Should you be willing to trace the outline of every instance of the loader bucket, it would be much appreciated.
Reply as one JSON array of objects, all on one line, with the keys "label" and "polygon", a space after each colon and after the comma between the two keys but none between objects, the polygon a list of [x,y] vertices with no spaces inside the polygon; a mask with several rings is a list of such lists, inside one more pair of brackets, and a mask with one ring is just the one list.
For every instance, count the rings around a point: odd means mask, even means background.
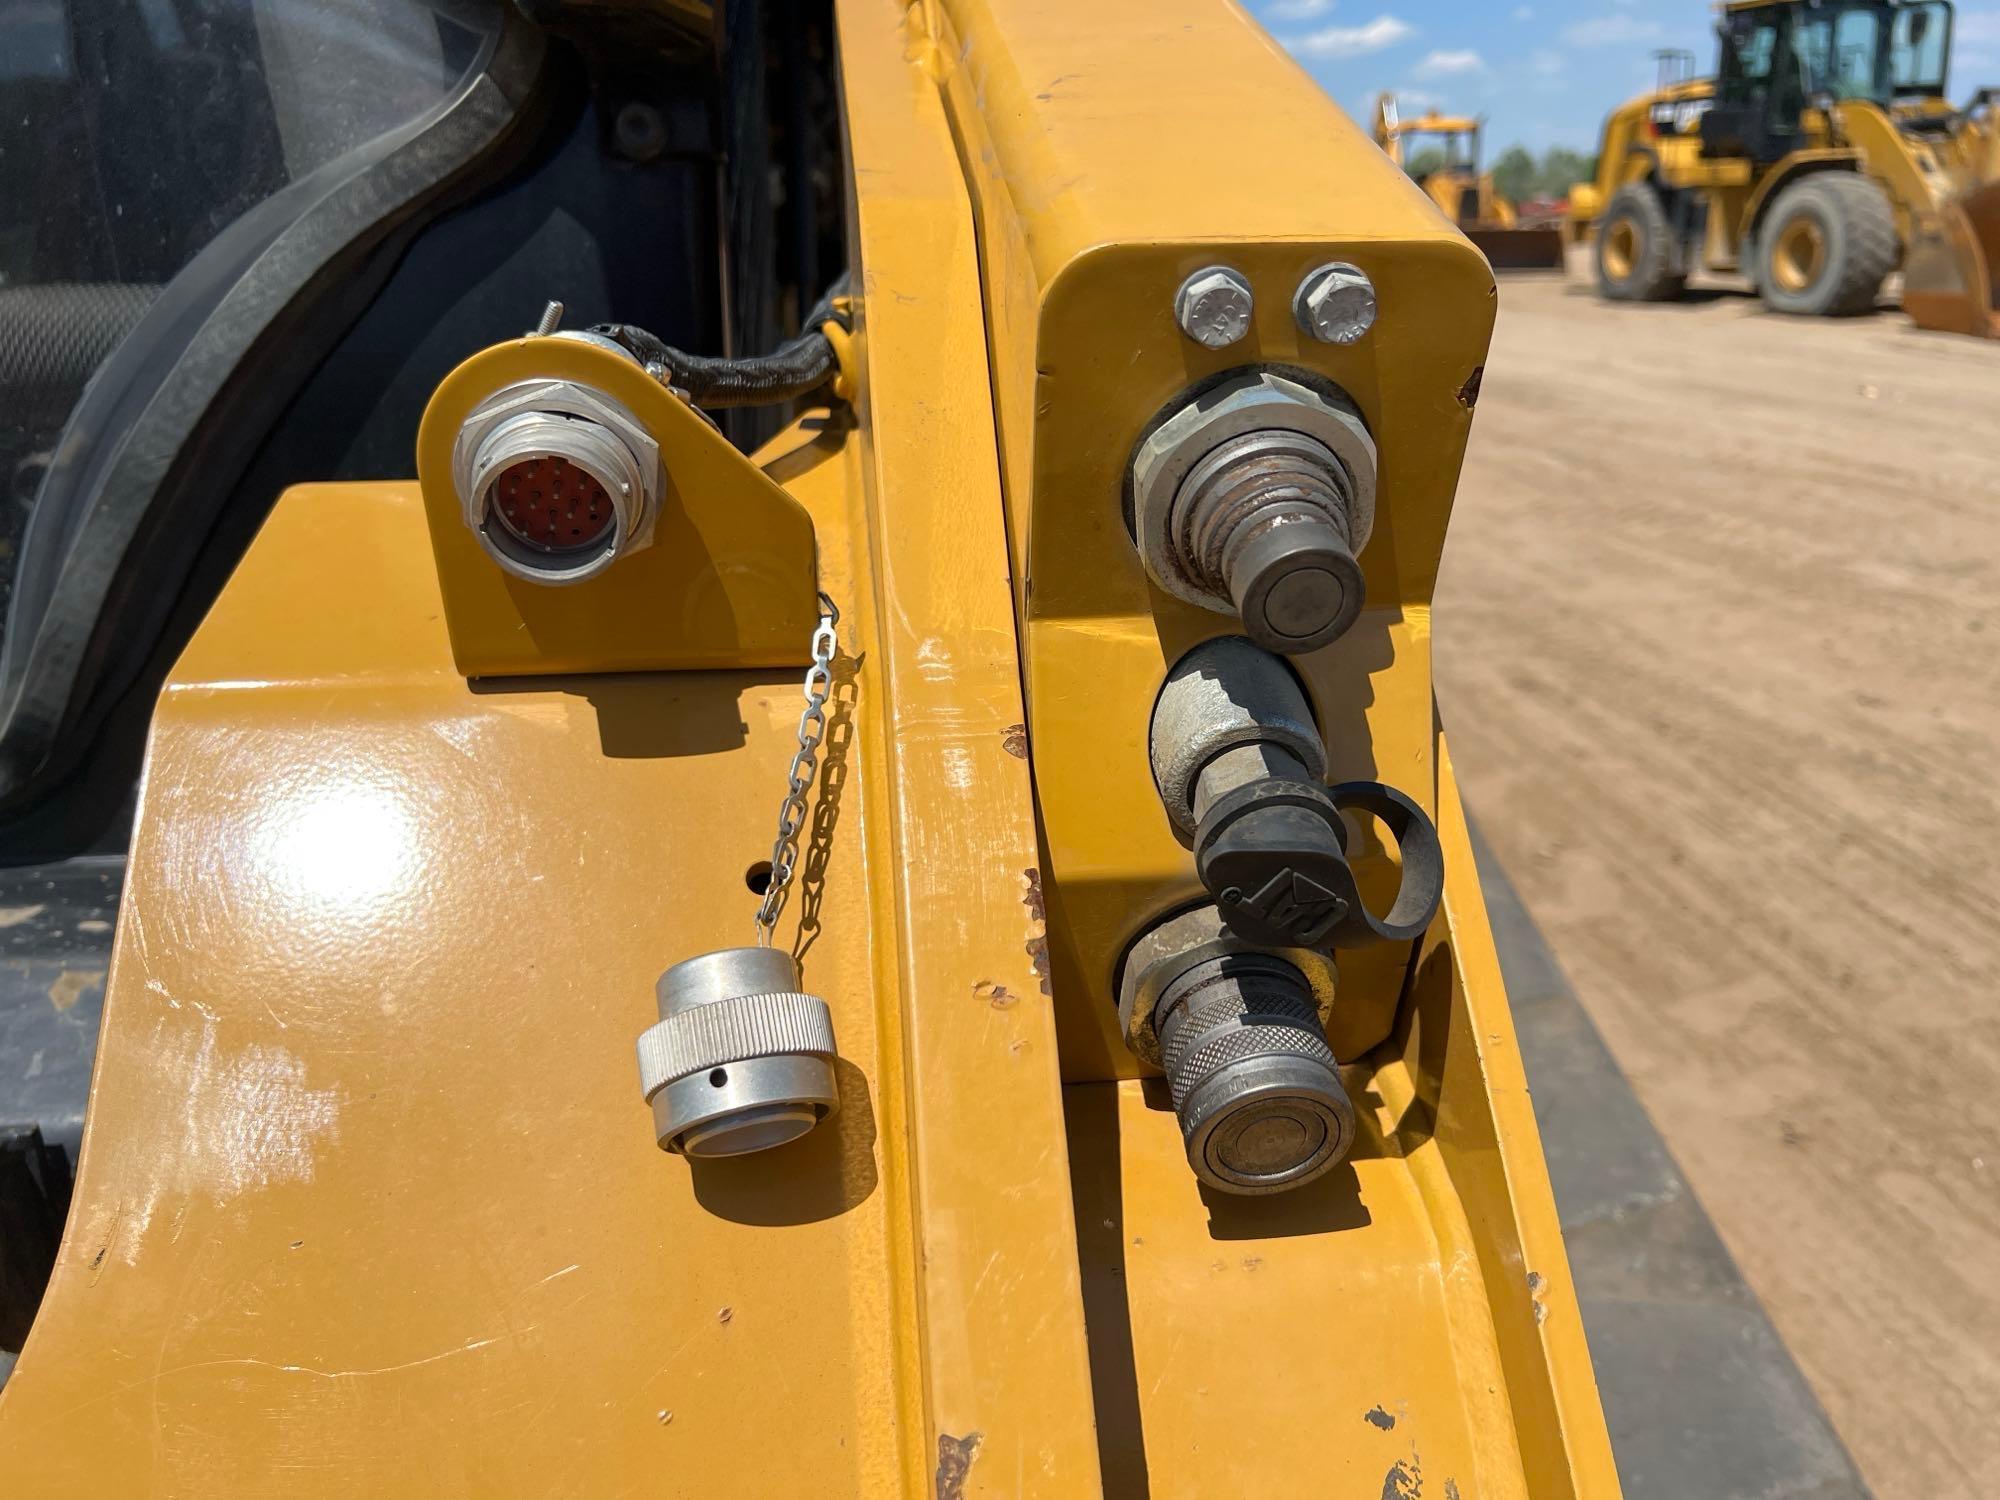
[{"label": "loader bucket", "polygon": [[1905,311],[1919,327],[1982,337],[2000,337],[2000,180],[1983,184],[1948,203],[1934,221],[1916,225],[1906,256],[1903,302]]},{"label": "loader bucket", "polygon": [[1464,232],[1482,252],[1495,270],[1542,269],[1562,269],[1565,265],[1563,235],[1558,227],[1540,228],[1469,228]]}]

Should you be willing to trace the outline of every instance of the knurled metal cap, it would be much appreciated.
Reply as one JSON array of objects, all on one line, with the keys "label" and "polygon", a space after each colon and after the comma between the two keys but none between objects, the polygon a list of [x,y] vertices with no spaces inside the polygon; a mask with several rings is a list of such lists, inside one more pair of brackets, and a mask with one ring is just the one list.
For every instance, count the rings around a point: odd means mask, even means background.
[{"label": "knurled metal cap", "polygon": [[636,1046],[643,1093],[654,1111],[657,1141],[665,1149],[694,1157],[739,1155],[776,1146],[799,1137],[837,1109],[836,1050],[830,1011],[823,999],[799,991],[796,961],[783,950],[752,947],[720,950],[674,965],[658,979],[656,994],[661,1020],[641,1035]]},{"label": "knurled metal cap", "polygon": [[1291,1189],[1323,1175],[1346,1156],[1355,1135],[1354,1113],[1303,974],[1281,958],[1256,952],[1208,957],[1177,976],[1162,993],[1155,1014],[1165,1071],[1190,1166],[1208,1186],[1237,1195],[1262,1195]]}]

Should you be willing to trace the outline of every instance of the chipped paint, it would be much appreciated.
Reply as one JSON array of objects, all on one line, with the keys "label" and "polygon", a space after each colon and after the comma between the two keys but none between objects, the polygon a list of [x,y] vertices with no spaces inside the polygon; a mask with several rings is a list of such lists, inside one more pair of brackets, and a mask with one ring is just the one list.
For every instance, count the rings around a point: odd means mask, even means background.
[{"label": "chipped paint", "polygon": [[1051,967],[1046,935],[1046,907],[1039,869],[1031,867],[1023,871],[1024,886],[1022,900],[1029,913],[1031,924],[1029,936],[1024,947],[1037,978],[1040,993],[1045,996],[1051,995]]},{"label": "chipped paint", "polygon": [[1006,753],[1020,759],[1027,760],[1028,752],[1027,730],[1025,723],[1017,723],[1007,727],[1003,732],[1002,747]]},{"label": "chipped paint", "polygon": [[1040,871],[1036,868],[1029,868],[1023,872],[1025,887],[1023,901],[1030,913],[1032,920],[1038,923],[1045,923],[1046,919],[1045,901],[1042,889]]},{"label": "chipped paint", "polygon": [[1396,1424],[1395,1417],[1378,1404],[1363,1415],[1365,1421],[1385,1432],[1393,1430]]},{"label": "chipped paint", "polygon": [[1037,977],[1040,993],[1045,996],[1052,995],[1050,958],[1046,938],[1038,935],[1032,939],[1024,946]]},{"label": "chipped paint", "polygon": [[106,971],[102,969],[84,970],[64,969],[48,987],[47,993],[52,1006],[59,1012],[67,1011],[89,990],[102,984]]},{"label": "chipped paint", "polygon": [[1541,1325],[1549,1314],[1545,1299],[1548,1284],[1539,1272],[1529,1272],[1526,1279],[1526,1284],[1531,1300],[1536,1324]]},{"label": "chipped paint", "polygon": [[1400,1460],[1392,1464],[1385,1477],[1380,1494],[1380,1500],[1420,1500],[1423,1492],[1420,1462],[1414,1452],[1408,1461]]},{"label": "chipped paint", "polygon": [[1018,997],[1003,985],[992,981],[982,980],[973,985],[973,994],[976,999],[982,1000],[995,1009],[1008,1009],[1018,1002]]},{"label": "chipped paint", "polygon": [[935,1492],[937,1500],[962,1500],[967,1479],[982,1438],[980,1431],[970,1431],[962,1438],[943,1432],[939,1432]]}]

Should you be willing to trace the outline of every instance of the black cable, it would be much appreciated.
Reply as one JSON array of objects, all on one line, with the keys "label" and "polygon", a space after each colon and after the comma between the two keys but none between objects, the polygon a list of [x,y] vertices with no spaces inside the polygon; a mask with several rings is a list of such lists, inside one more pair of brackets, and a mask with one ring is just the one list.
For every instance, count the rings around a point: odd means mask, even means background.
[{"label": "black cable", "polygon": [[834,300],[845,293],[848,279],[843,274],[805,316],[802,331],[767,355],[735,358],[692,354],[672,347],[647,330],[626,324],[595,324],[589,331],[616,340],[667,384],[686,395],[691,404],[708,409],[778,404],[812,393],[837,373],[837,357],[821,326],[829,321],[846,328],[848,319],[834,308]]}]

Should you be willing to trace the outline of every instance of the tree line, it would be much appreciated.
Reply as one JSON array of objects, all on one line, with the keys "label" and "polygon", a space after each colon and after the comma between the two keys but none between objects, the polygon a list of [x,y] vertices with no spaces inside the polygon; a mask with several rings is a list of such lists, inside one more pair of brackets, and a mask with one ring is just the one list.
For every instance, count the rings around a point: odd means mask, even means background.
[{"label": "tree line", "polygon": [[[1491,168],[1495,191],[1514,203],[1529,199],[1558,199],[1567,197],[1574,184],[1594,179],[1596,157],[1558,146],[1547,149],[1539,159],[1524,147],[1516,144],[1503,151]],[[1439,148],[1426,148],[1413,154],[1406,165],[1411,176],[1421,177],[1446,165],[1446,157]]]}]

